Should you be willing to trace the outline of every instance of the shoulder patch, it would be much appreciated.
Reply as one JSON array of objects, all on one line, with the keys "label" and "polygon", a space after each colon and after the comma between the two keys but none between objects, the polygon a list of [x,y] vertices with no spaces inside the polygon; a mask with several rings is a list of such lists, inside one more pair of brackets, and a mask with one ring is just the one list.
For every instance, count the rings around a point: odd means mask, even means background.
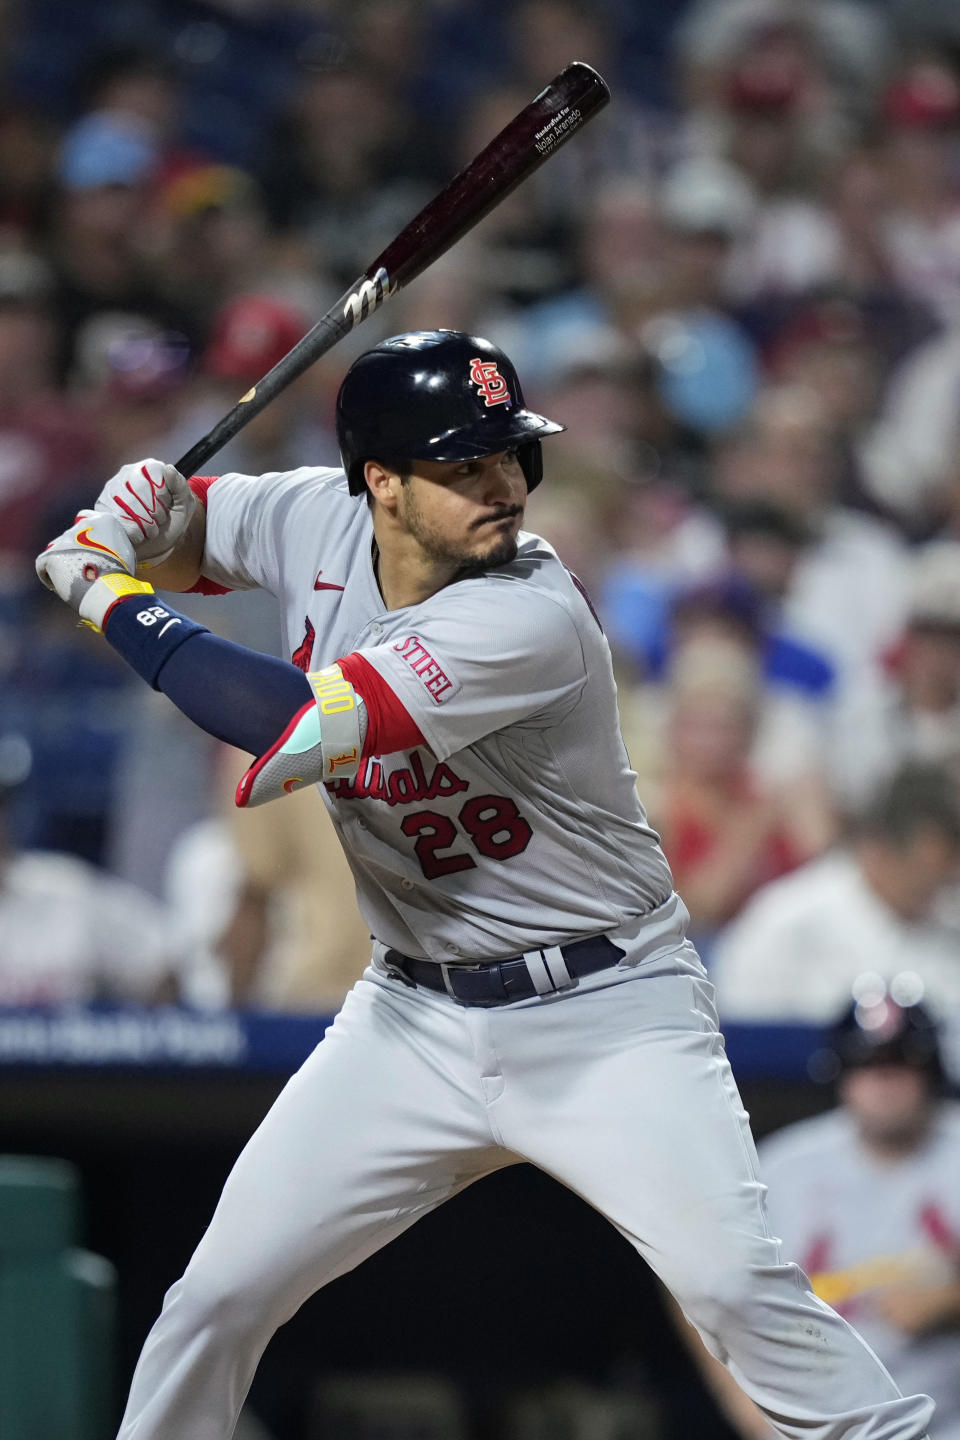
[{"label": "shoulder patch", "polygon": [[448,699],[460,688],[458,682],[449,675],[416,636],[409,636],[396,642],[393,648],[410,667],[418,677],[435,702],[441,704]]}]

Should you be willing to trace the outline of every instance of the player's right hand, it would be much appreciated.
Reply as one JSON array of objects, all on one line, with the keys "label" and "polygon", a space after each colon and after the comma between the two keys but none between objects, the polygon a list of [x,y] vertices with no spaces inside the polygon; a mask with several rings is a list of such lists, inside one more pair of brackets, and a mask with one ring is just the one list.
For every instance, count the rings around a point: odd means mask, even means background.
[{"label": "player's right hand", "polygon": [[80,512],[73,526],[52,540],[36,560],[37,574],[43,583],[77,611],[81,618],[96,629],[101,629],[105,613],[116,600],[117,591],[97,584],[105,577],[119,577],[132,588],[151,590],[150,586],[132,578],[136,565],[135,551],[125,530],[113,517],[90,510]]},{"label": "player's right hand", "polygon": [[150,458],[125,465],[106,484],[95,502],[95,510],[110,515],[122,525],[136,551],[138,564],[148,569],[161,563],[169,557],[186,531],[198,503],[185,478],[173,465]]}]

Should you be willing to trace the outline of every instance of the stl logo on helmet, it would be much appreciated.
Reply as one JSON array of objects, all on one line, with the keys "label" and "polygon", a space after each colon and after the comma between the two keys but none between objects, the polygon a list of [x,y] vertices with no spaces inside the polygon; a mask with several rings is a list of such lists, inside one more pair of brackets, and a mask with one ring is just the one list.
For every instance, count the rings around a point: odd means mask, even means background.
[{"label": "stl logo on helmet", "polygon": [[511,398],[507,383],[497,368],[496,362],[483,360],[478,357],[471,359],[469,373],[471,382],[478,387],[487,408],[504,403],[509,403]]}]

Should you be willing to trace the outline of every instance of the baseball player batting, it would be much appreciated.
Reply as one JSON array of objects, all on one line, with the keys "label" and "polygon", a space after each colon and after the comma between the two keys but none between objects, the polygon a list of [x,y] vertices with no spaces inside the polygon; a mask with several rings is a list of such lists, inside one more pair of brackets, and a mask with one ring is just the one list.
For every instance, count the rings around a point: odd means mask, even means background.
[{"label": "baseball player batting", "polygon": [[[687,914],[639,801],[620,733],[610,652],[584,592],[547,543],[522,529],[526,497],[542,480],[541,441],[565,428],[527,409],[513,365],[491,342],[456,331],[403,334],[366,351],[349,370],[338,396],[337,427],[344,468],[188,480],[153,459],[123,467],[88,511],[38,558],[38,573],[141,674],[201,726],[255,756],[238,789],[239,806],[279,802],[296,787],[318,784],[354,872],[359,904],[374,939],[371,962],[313,1055],[289,1082],[237,1161],[205,1235],[147,1339],[131,1387],[120,1440],[229,1440],[264,1346],[307,1298],[477,1179],[522,1160],[540,1167],[600,1210],[659,1275],[707,1344],[782,1435],[807,1440],[918,1440],[934,1409],[928,1396],[905,1397],[858,1334],[818,1297],[768,1229],[750,1129],[724,1051],[706,973],[685,934]],[[172,590],[264,587],[280,600],[290,664],[224,641],[159,599],[145,576]]]}]

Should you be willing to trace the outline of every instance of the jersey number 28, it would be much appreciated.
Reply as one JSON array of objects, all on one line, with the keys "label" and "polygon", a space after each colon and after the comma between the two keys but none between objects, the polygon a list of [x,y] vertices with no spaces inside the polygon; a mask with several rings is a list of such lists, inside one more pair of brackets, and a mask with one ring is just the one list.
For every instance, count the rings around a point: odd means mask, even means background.
[{"label": "jersey number 28", "polygon": [[[467,800],[457,815],[459,823],[480,855],[502,861],[524,852],[532,836],[531,827],[519,813],[513,799],[486,795]],[[404,817],[401,827],[404,834],[416,838],[414,849],[425,877],[429,879],[476,867],[476,862],[466,853],[440,854],[455,844],[459,838],[457,826],[449,816],[430,810],[422,810]]]}]

